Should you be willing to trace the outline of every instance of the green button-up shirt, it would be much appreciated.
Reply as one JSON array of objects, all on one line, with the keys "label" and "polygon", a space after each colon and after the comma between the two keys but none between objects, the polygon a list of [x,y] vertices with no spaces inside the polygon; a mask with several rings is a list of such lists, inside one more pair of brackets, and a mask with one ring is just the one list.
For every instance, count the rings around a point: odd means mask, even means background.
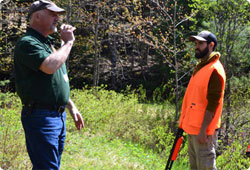
[{"label": "green button-up shirt", "polygon": [[42,63],[52,52],[51,46],[53,38],[49,36],[46,38],[32,28],[28,28],[26,34],[21,38],[17,41],[14,53],[14,61],[16,84],[16,88],[17,92],[21,99],[23,104],[30,102],[49,104],[64,105],[68,104],[70,90],[69,86],[69,82],[66,67],[64,63],[54,74],[47,74],[43,72],[39,69]]}]

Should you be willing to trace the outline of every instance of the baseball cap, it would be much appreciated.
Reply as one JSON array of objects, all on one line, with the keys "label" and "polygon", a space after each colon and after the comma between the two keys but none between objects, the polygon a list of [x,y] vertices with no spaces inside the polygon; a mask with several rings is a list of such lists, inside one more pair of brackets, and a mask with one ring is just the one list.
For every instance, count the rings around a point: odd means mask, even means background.
[{"label": "baseball cap", "polygon": [[60,13],[64,13],[65,11],[65,10],[59,7],[55,4],[52,2],[48,0],[40,0],[33,2],[28,11],[28,17],[29,19],[31,15],[35,12],[40,10],[47,9],[54,12]]},{"label": "baseball cap", "polygon": [[189,40],[192,41],[198,40],[201,41],[214,42],[215,44],[215,48],[217,44],[217,39],[215,35],[214,34],[210,32],[205,30],[206,31],[201,31],[198,35],[189,37]]}]

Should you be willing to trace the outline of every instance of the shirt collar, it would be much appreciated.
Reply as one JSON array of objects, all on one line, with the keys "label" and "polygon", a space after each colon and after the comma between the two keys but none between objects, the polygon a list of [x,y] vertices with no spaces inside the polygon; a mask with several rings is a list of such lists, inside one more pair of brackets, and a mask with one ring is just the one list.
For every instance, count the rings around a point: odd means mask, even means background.
[{"label": "shirt collar", "polygon": [[30,27],[28,28],[26,33],[31,35],[37,38],[42,42],[45,43],[54,44],[54,38],[50,36],[46,37],[45,37],[40,33],[34,29]]}]

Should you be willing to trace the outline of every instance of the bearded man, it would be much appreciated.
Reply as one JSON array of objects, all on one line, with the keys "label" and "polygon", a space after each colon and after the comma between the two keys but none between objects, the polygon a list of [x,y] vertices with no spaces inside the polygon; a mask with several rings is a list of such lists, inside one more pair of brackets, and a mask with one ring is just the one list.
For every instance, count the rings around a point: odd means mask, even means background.
[{"label": "bearded man", "polygon": [[195,56],[199,61],[193,73],[184,96],[179,124],[179,128],[183,129],[188,135],[188,153],[191,170],[216,170],[216,154],[215,150],[217,145],[218,131],[220,127],[224,93],[226,76],[223,66],[219,60],[220,56],[220,53],[214,51],[217,44],[217,40],[215,35],[208,31],[201,31],[198,35],[189,37],[189,40],[195,42]]}]

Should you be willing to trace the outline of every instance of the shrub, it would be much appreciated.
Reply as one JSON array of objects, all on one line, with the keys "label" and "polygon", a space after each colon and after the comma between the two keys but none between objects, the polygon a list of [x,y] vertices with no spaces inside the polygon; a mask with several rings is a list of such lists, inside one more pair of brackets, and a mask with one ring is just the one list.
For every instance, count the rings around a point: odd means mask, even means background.
[{"label": "shrub", "polygon": [[[129,89],[120,94],[110,90],[105,90],[105,86],[93,88],[85,88],[81,90],[72,90],[71,97],[82,114],[85,122],[85,130],[91,137],[92,134],[105,136],[110,140],[116,139],[130,141],[144,147],[159,153],[166,162],[173,144],[174,136],[173,129],[177,129],[173,126],[174,114],[174,106],[167,102],[160,104],[144,104],[139,102],[137,94]],[[30,162],[26,151],[23,131],[21,125],[20,119],[21,103],[18,97],[12,93],[0,93],[0,162],[1,168],[7,169],[10,167],[14,169],[30,169]],[[220,148],[220,154],[217,159],[217,163],[218,169],[243,169],[250,166],[250,160],[243,156],[247,148],[249,133],[249,111],[249,107],[242,107],[230,117],[231,123],[231,131],[229,135],[230,145],[223,147],[223,140],[219,140]],[[177,160],[172,169],[189,169],[187,151],[187,144],[183,144]],[[67,132],[76,131],[72,118],[67,118]]]},{"label": "shrub", "polygon": [[23,131],[21,125],[20,117],[21,103],[19,99],[15,94],[11,93],[0,93],[0,99],[1,97],[0,104],[0,162],[1,168],[5,169],[9,169],[10,166],[13,169],[30,169],[30,164],[28,156],[26,150]]},{"label": "shrub", "polygon": [[235,140],[231,145],[227,146],[222,155],[220,155],[217,159],[217,168],[221,170],[235,169],[236,170],[246,169],[250,167],[250,158],[247,158],[244,156],[247,149],[248,143],[244,142],[244,143],[239,139],[240,140]]},{"label": "shrub", "polygon": [[132,141],[143,144],[148,147],[152,148],[158,151],[162,151],[166,148],[164,147],[169,145],[169,141],[165,141],[165,137],[167,136],[171,139],[172,138],[171,133],[168,126],[171,122],[173,115],[174,111],[172,106],[167,103],[160,105],[144,104],[140,104],[136,94],[132,92],[124,92],[123,94],[119,94],[113,91],[109,91],[102,87],[91,89],[75,90],[71,92],[77,105],[85,120],[86,127],[93,133],[99,132],[104,133],[111,138],[119,138]]}]

